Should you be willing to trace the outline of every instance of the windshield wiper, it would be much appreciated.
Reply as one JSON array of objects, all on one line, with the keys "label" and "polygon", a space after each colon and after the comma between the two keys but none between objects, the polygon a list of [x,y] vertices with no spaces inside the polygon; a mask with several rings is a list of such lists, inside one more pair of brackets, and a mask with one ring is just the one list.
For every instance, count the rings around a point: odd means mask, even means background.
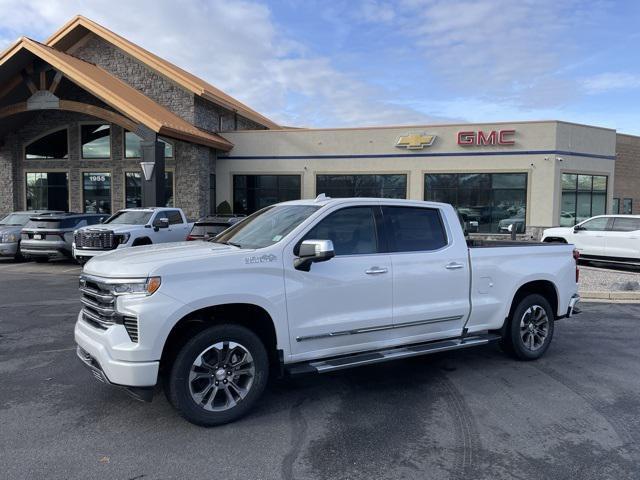
[{"label": "windshield wiper", "polygon": [[213,239],[209,240],[208,241],[221,244],[234,246],[238,248],[242,248],[241,244],[229,241],[217,241]]}]

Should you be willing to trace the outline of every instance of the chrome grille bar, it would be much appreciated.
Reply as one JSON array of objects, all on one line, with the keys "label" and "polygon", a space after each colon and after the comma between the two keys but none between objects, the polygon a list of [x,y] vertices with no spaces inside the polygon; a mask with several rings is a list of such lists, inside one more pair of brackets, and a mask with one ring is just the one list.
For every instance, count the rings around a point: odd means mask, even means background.
[{"label": "chrome grille bar", "polygon": [[138,342],[139,337],[138,324],[138,319],[134,316],[126,316],[118,312],[116,308],[116,297],[112,292],[113,285],[126,280],[122,279],[102,279],[84,274],[80,276],[80,286],[82,309],[82,319],[94,327],[105,330],[116,324],[120,324],[124,326],[132,342]]}]

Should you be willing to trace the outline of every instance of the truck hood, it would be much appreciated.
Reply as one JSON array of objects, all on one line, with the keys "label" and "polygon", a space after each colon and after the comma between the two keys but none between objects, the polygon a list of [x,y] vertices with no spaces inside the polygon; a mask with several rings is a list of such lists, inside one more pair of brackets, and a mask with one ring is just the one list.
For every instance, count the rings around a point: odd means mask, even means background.
[{"label": "truck hood", "polygon": [[242,250],[233,246],[201,241],[166,243],[152,245],[127,248],[94,257],[84,266],[84,272],[91,275],[114,278],[121,277],[145,277],[157,271],[163,267],[179,264],[192,263],[201,263],[212,258],[246,254],[249,250]]},{"label": "truck hood", "polygon": [[573,227],[555,227],[553,228],[545,229],[542,235],[546,237],[551,236],[561,236],[571,234],[573,233]]},{"label": "truck hood", "polygon": [[130,232],[134,230],[139,230],[144,229],[144,225],[112,224],[114,225],[106,224],[97,224],[95,225],[91,225],[79,228],[78,231],[111,231],[117,234],[122,233]]},{"label": "truck hood", "polygon": [[14,233],[19,235],[23,227],[21,226],[0,225],[0,235],[5,234],[9,234]]}]

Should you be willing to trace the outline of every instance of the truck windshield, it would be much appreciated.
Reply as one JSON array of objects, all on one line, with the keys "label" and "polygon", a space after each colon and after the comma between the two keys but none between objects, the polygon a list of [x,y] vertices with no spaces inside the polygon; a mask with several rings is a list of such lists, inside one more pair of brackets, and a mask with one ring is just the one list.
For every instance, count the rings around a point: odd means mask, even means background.
[{"label": "truck windshield", "polygon": [[147,224],[153,212],[149,211],[121,211],[116,213],[104,222],[104,224],[129,225],[143,225]]},{"label": "truck windshield", "polygon": [[10,214],[0,220],[0,225],[11,226],[24,226],[28,222],[30,218],[30,214]]},{"label": "truck windshield", "polygon": [[283,205],[279,206],[268,207],[253,214],[211,240],[213,242],[233,245],[241,248],[254,249],[267,247],[278,242],[321,207],[306,205]]}]

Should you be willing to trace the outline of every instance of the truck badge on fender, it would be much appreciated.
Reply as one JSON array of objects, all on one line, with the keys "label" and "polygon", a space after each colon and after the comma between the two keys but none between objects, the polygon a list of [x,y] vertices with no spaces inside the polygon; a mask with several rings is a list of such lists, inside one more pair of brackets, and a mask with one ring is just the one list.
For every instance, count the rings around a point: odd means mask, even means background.
[{"label": "truck badge on fender", "polygon": [[264,254],[266,255],[258,256],[246,257],[245,259],[245,263],[248,264],[265,263],[272,262],[277,260],[277,256],[273,254]]}]

